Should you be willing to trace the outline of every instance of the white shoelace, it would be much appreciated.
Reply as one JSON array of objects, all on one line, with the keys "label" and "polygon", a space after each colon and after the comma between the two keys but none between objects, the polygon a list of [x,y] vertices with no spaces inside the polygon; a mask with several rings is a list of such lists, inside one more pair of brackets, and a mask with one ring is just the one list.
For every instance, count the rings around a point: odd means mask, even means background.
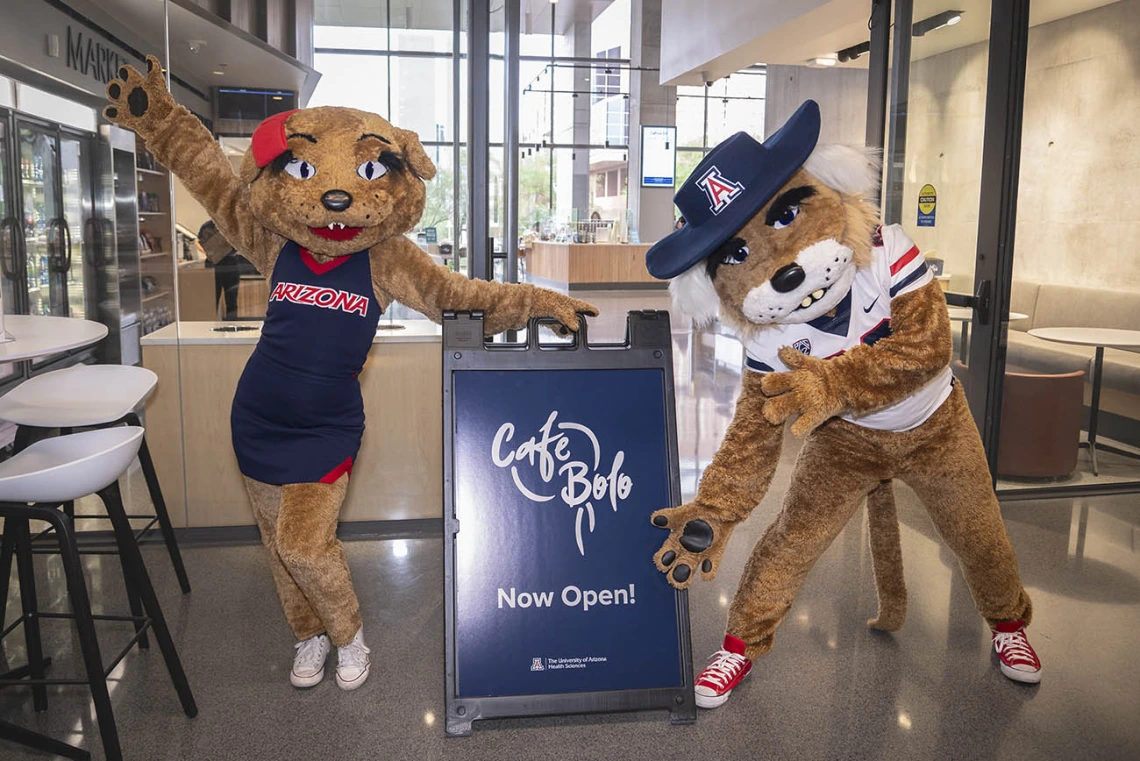
[{"label": "white shoelace", "polygon": [[996,632],[994,637],[995,649],[999,654],[1005,654],[1010,661],[1026,663],[1035,667],[1038,665],[1034,652],[1029,645],[1027,638],[1022,630],[1012,632]]},{"label": "white shoelace", "polygon": [[361,642],[354,641],[343,647],[338,648],[338,664],[345,667],[362,669],[368,665],[370,649]]},{"label": "white shoelace", "polygon": [[724,650],[719,650],[712,657],[716,659],[710,663],[701,674],[701,681],[709,681],[714,683],[718,688],[722,688],[735,677],[735,673],[743,669],[746,663],[746,657]]},{"label": "white shoelace", "polygon": [[323,665],[328,652],[328,639],[326,635],[319,635],[295,644],[295,649],[298,651],[294,662],[296,666],[315,669],[320,669]]}]

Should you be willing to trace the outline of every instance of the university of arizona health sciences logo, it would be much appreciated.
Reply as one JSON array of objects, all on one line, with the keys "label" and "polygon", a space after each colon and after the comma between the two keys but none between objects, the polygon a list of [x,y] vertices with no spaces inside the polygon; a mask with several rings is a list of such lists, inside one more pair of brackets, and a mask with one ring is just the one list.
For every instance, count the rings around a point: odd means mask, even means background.
[{"label": "university of arizona health sciences logo", "polygon": [[718,215],[742,193],[745,188],[741,183],[731,181],[725,177],[716,166],[712,166],[702,175],[697,184],[706,194],[710,203],[710,209],[714,215]]},{"label": "university of arizona health sciences logo", "polygon": [[532,658],[532,661],[530,669],[532,672],[539,671],[545,671],[542,658],[535,657],[537,658]]}]

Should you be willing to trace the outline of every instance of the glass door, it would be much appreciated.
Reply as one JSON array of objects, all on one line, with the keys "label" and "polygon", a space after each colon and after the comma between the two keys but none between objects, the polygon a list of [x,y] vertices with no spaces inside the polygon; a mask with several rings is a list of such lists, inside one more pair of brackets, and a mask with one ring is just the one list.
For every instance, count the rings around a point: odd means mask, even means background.
[{"label": "glass door", "polygon": [[[989,62],[990,2],[971,3],[968,10],[947,12],[941,0],[896,0],[895,8],[892,69],[884,193],[884,221],[900,225],[917,245],[950,301],[976,293],[975,273],[979,248],[979,211],[983,180],[982,163]],[[976,314],[971,307],[949,306],[954,348],[951,368],[969,398],[984,390],[970,379],[970,340]]]},{"label": "glass door", "polygon": [[52,279],[57,285],[57,290],[52,293],[52,313],[65,315],[75,318],[84,318],[94,313],[88,300],[94,297],[92,269],[94,264],[83,254],[94,241],[92,206],[92,144],[90,138],[70,135],[64,132],[60,139],[62,217],[57,227],[63,238],[57,262],[52,273]]},{"label": "glass door", "polygon": [[[22,237],[17,200],[13,192],[15,177],[13,171],[14,148],[10,128],[10,113],[0,108],[0,284],[4,314],[19,314],[23,289],[19,280],[20,262],[19,248]],[[0,383],[21,374],[21,365],[0,364]]]},{"label": "glass door", "polygon": [[[24,243],[26,283],[28,300],[27,313],[33,315],[49,315],[62,313],[53,310],[52,287],[52,274],[65,260],[65,233],[59,228],[63,211],[60,196],[58,135],[54,132],[42,127],[20,122],[18,128],[21,191],[23,217],[21,221]],[[62,307],[67,303],[61,299],[57,303]]]}]

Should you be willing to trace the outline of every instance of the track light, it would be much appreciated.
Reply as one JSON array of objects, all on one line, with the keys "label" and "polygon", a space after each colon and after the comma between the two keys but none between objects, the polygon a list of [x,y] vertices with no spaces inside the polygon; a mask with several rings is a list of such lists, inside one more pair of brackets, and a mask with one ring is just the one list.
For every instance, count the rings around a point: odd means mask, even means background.
[{"label": "track light", "polygon": [[960,22],[964,11],[958,10],[948,10],[917,22],[912,25],[912,37],[921,37],[929,32],[943,27],[955,25]]},{"label": "track light", "polygon": [[837,52],[837,58],[840,63],[855,60],[869,52],[871,42],[867,41]]}]

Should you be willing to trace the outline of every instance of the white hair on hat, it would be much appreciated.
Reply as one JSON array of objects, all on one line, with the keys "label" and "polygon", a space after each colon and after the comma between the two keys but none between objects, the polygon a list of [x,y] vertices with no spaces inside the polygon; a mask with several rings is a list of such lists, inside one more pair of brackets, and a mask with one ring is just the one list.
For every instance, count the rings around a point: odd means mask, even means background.
[{"label": "white hair on hat", "polygon": [[836,144],[823,144],[816,147],[805,162],[803,168],[822,183],[842,193],[851,194],[871,194],[877,189],[880,178],[880,167],[879,152],[865,147]]},{"label": "white hair on hat", "polygon": [[693,319],[696,328],[700,328],[712,323],[719,315],[719,299],[706,268],[706,263],[704,258],[670,281],[669,290],[673,305],[678,310]]}]

